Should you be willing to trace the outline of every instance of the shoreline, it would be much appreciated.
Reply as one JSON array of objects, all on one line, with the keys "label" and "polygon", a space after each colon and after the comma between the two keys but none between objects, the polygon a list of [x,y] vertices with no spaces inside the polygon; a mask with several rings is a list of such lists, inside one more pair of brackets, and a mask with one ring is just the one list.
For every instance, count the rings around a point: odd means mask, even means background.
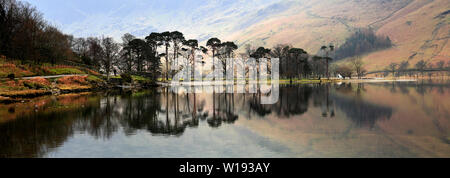
[{"label": "shoreline", "polygon": [[279,84],[304,84],[327,83],[341,83],[345,82],[360,83],[364,83],[387,82],[415,82],[420,80],[418,79],[395,79],[375,78],[371,78],[369,79],[320,79],[322,80],[314,79],[309,79],[295,80],[291,81],[287,79],[273,80],[269,80],[266,82],[261,81],[243,82],[245,80],[236,80],[233,82],[229,81],[225,81],[225,80],[221,82],[217,81],[203,81],[181,82],[183,81],[177,82],[168,82],[170,83],[162,82],[157,82],[158,85],[166,87],[175,86],[210,86],[233,85],[237,85],[260,84],[269,84],[277,80]]},{"label": "shoreline", "polygon": [[[215,85],[210,82],[199,82],[193,85],[188,82],[170,83],[160,82],[155,83],[157,84],[145,86],[141,84],[123,85],[113,85],[107,84],[100,86],[86,86],[64,89],[66,88],[53,88],[42,90],[33,90],[11,91],[0,93],[0,104],[9,104],[14,103],[21,102],[44,96],[68,94],[73,94],[87,92],[93,92],[109,90],[135,90],[153,88],[161,87],[180,86],[216,86],[223,85],[223,83]],[[416,82],[422,79],[397,79],[375,78],[368,79],[325,79],[317,80],[311,79],[297,80],[293,80],[292,83],[288,80],[283,79],[279,80],[279,84],[285,85],[308,84],[333,83],[372,83],[395,82]],[[247,83],[242,80],[237,82],[226,84],[227,85],[238,85],[257,84],[257,83],[261,84],[264,82],[253,82]],[[269,81],[263,84],[269,84],[274,81]]]},{"label": "shoreline", "polygon": [[0,95],[0,104],[8,104],[28,101],[37,98],[47,96],[57,96],[67,94],[75,94],[87,92],[98,92],[102,91],[121,90],[136,90],[149,88],[154,87],[160,87],[158,86],[143,86],[139,84],[135,84],[127,87],[122,87],[118,85],[113,85],[107,86],[109,85],[95,86],[81,86],[64,88],[64,87],[60,88],[56,87],[52,88],[36,90],[31,89],[27,90],[17,90],[1,92]]}]

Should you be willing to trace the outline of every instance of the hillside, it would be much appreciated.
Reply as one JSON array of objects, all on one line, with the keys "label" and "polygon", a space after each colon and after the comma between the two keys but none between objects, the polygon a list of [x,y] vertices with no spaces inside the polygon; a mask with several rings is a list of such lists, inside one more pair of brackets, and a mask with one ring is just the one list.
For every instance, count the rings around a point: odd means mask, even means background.
[{"label": "hillside", "polygon": [[382,69],[392,62],[398,62],[409,59],[411,64],[423,59],[433,63],[441,60],[450,61],[449,47],[447,43],[450,36],[450,17],[447,12],[450,8],[450,2],[446,0],[381,0],[377,1],[363,0],[348,1],[344,0],[332,0],[328,1],[313,0],[309,1],[298,1],[302,5],[295,6],[277,16],[251,26],[241,31],[236,32],[230,37],[241,45],[248,44],[259,46],[271,47],[279,43],[289,44],[306,49],[311,53],[315,53],[323,44],[333,43],[338,46],[358,28],[373,28],[378,35],[389,36],[392,40],[395,46],[390,49],[371,53],[363,58],[367,65],[368,70]]},{"label": "hillside", "polygon": [[[234,41],[241,47],[247,44],[254,46],[272,47],[277,44],[290,44],[304,49],[310,53],[315,54],[322,45],[334,44],[338,46],[344,44],[347,38],[358,29],[365,28],[372,28],[377,35],[388,36],[394,44],[394,48],[371,53],[364,57],[369,71],[383,69],[390,63],[410,60],[411,65],[422,59],[434,63],[440,60],[450,61],[450,51],[447,43],[450,36],[449,18],[450,1],[446,0],[248,0],[244,1],[218,0],[211,1],[205,0],[194,1],[160,0],[150,2],[143,0],[133,0],[126,4],[118,1],[90,1],[88,6],[64,1],[52,2],[61,9],[58,10],[43,2],[26,0],[45,11],[46,17],[52,22],[59,25],[64,32],[79,37],[106,35],[114,37],[118,42],[123,34],[130,33],[141,38],[153,32],[171,31],[176,30],[183,32],[187,38],[196,38],[203,45],[210,37],[217,37],[224,41]],[[95,10],[90,8],[101,4],[109,4]]]},{"label": "hillside", "polygon": [[[438,16],[449,9],[450,9],[450,1],[441,0],[431,1],[418,0],[412,3],[389,18],[383,21],[379,25],[378,34],[389,35],[396,45],[397,46],[388,50],[370,54],[364,58],[370,66],[371,69],[380,69],[384,66],[386,66],[391,62],[399,62],[408,59],[410,64],[414,64],[420,60],[424,60],[428,62],[435,63],[441,60],[448,62],[450,61],[450,47],[448,43],[450,36],[450,15]],[[377,60],[381,58],[383,60]]]}]

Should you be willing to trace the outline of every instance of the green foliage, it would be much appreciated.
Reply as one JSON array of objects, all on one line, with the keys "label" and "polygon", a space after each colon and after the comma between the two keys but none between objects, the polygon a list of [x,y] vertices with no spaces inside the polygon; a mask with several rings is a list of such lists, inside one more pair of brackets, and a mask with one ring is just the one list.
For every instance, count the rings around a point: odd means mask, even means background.
[{"label": "green foliage", "polygon": [[133,75],[131,76],[133,80],[134,81],[150,81],[150,79],[140,76]]},{"label": "green foliage", "polygon": [[256,59],[264,58],[267,54],[270,54],[271,50],[263,47],[259,47],[254,53],[249,56],[252,57]]},{"label": "green foliage", "polygon": [[34,89],[34,84],[29,82],[25,82],[22,84],[26,87],[30,89]]},{"label": "green foliage", "polygon": [[132,93],[132,96],[135,97],[143,97],[152,93],[152,91],[138,91],[140,92],[136,92]]},{"label": "green foliage", "polygon": [[104,81],[102,79],[98,77],[93,75],[89,75],[86,79],[87,81],[92,82],[99,82]]},{"label": "green foliage", "polygon": [[213,49],[214,50],[221,45],[221,41],[217,38],[212,38],[207,41],[207,46]]},{"label": "green foliage", "polygon": [[74,74],[84,74],[86,73],[78,69],[74,68],[52,68],[54,69],[49,69],[50,72],[55,75]]},{"label": "green foliage", "polygon": [[40,83],[25,81],[23,83],[24,87],[28,88],[29,89],[47,89],[50,87],[48,86]]}]

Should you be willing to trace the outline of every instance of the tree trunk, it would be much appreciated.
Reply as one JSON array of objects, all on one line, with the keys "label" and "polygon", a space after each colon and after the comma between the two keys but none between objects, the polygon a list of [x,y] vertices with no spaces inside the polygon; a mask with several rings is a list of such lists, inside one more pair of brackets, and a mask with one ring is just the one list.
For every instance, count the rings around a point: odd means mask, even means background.
[{"label": "tree trunk", "polygon": [[177,64],[177,54],[176,56],[177,52],[177,45],[178,44],[174,43],[174,53],[173,57],[174,55],[175,64]]},{"label": "tree trunk", "polygon": [[330,79],[329,70],[329,62],[327,58],[326,60],[326,71],[328,73],[326,73],[328,81]]},{"label": "tree trunk", "polygon": [[224,72],[224,76],[226,79],[227,75],[226,77],[227,73],[227,58],[225,58]]},{"label": "tree trunk", "polygon": [[215,49],[213,49],[213,65],[212,63],[213,67],[213,81],[215,81],[215,73],[214,75],[215,71]]},{"label": "tree trunk", "polygon": [[192,59],[193,63],[192,66],[192,79],[189,79],[189,81],[193,81],[191,80],[195,78],[195,54],[194,50],[195,50],[193,47],[191,53],[193,61]]},{"label": "tree trunk", "polygon": [[168,81],[169,68],[168,65],[169,65],[168,62],[169,64],[168,60],[169,61],[168,46],[167,44],[166,46],[166,81]]}]

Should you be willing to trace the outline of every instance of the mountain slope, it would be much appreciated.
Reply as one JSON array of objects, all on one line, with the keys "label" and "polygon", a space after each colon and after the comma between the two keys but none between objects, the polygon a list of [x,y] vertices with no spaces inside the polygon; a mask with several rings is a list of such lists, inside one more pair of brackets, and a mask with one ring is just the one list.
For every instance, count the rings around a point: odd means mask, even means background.
[{"label": "mountain slope", "polygon": [[78,36],[111,36],[118,40],[124,33],[130,33],[138,37],[143,37],[154,31],[160,32],[177,30],[183,32],[187,38],[197,38],[203,45],[208,38],[217,37],[225,41],[234,41],[240,46],[247,44],[254,46],[272,47],[278,44],[288,44],[305,49],[311,54],[315,54],[322,45],[334,44],[339,47],[357,28],[373,28],[378,35],[388,35],[395,45],[393,48],[371,53],[364,57],[369,71],[383,69],[390,63],[408,60],[413,65],[418,61],[423,59],[433,63],[440,60],[450,61],[448,40],[450,36],[450,1],[446,0],[182,0],[129,0],[125,4],[123,0],[73,1],[54,1],[46,3],[43,1],[27,0],[43,9],[48,18],[53,22],[60,25],[64,32]]},{"label": "mountain slope", "polygon": [[388,0],[381,0],[377,1],[369,0],[357,0],[353,1],[343,0],[330,0],[326,1],[320,0],[310,0],[308,1],[293,1],[302,4],[296,7],[291,8],[287,14],[266,20],[243,31],[236,32],[232,38],[236,40],[241,44],[248,43],[252,43],[269,47],[278,43],[288,43],[305,49],[309,51],[317,51],[322,45],[330,43],[342,44],[349,35],[357,28],[366,27],[371,24],[406,6],[412,0],[398,0],[394,1]]},{"label": "mountain slope", "polygon": [[417,0],[412,3],[392,16],[391,18],[382,21],[377,33],[383,35],[389,35],[396,45],[394,48],[370,54],[365,58],[370,68],[376,70],[381,69],[386,66],[391,62],[399,62],[407,59],[412,66],[420,60],[424,60],[431,63],[435,63],[441,60],[450,61],[450,47],[448,43],[450,36],[450,15],[438,16],[450,9],[450,2],[445,0],[437,0],[433,1],[429,0]]},{"label": "mountain slope", "polygon": [[[204,41],[213,36],[217,36],[224,39],[232,32],[244,29],[252,25],[283,11],[289,7],[285,6],[270,6],[282,0],[187,0],[183,1],[177,0],[156,0],[152,1],[144,0],[132,0],[126,3],[118,0],[113,0],[111,5],[106,8],[101,8],[97,11],[93,10],[78,3],[73,3],[62,1],[54,5],[60,6],[69,12],[77,12],[77,19],[69,16],[63,18],[71,20],[65,23],[56,16],[48,18],[57,20],[64,32],[82,37],[103,35],[112,36],[118,40],[124,33],[130,33],[139,37],[144,37],[154,31],[160,32],[177,30],[182,32],[189,38],[195,38]],[[98,2],[91,2],[91,6],[111,3],[105,0]]]},{"label": "mountain slope", "polygon": [[357,28],[372,28],[380,35],[388,35],[395,44],[395,48],[372,53],[364,57],[368,70],[375,70],[382,69],[392,62],[399,62],[405,60],[410,60],[410,64],[414,65],[418,61],[423,59],[433,63],[441,60],[450,61],[449,47],[447,43],[450,36],[449,15],[444,14],[450,9],[450,1],[444,0],[380,0],[376,1],[370,0],[332,0],[328,1],[312,0],[303,2],[303,4],[285,12],[286,15],[281,14],[275,18],[267,19],[244,30],[236,32],[230,37],[241,45],[248,44],[259,46],[271,47],[279,43],[292,45],[303,48],[312,53],[318,51],[320,46],[332,43],[338,46],[344,43],[346,38]]}]

